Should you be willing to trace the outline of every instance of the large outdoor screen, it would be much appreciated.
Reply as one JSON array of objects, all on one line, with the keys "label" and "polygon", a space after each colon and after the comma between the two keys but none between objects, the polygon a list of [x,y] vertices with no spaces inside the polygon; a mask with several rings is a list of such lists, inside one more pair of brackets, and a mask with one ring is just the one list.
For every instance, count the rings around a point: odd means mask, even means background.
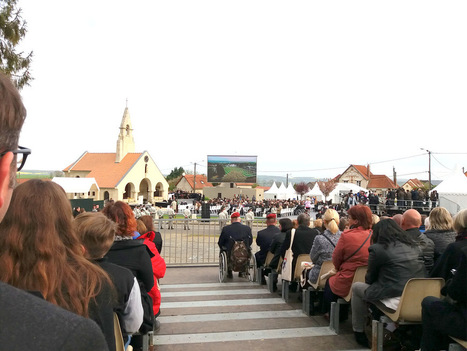
[{"label": "large outdoor screen", "polygon": [[207,155],[208,165],[208,171],[207,169],[208,182],[215,183],[223,182],[236,183],[256,183],[257,167],[257,156],[240,156],[218,155]]}]

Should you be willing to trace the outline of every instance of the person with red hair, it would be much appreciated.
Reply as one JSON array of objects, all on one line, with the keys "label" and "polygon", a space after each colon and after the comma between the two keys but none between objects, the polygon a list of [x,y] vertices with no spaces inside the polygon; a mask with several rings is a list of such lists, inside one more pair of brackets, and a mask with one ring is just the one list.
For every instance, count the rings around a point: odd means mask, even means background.
[{"label": "person with red hair", "polygon": [[[105,207],[102,212],[106,216],[117,224],[117,230],[113,244],[106,255],[109,262],[128,268],[133,274],[139,282],[142,298],[144,313],[143,324],[140,329],[140,333],[144,334],[153,329],[153,307],[151,297],[147,294],[154,287],[154,278],[151,260],[153,254],[148,247],[144,244],[142,240],[133,240],[137,224],[132,209],[127,203],[120,201],[110,201]],[[131,343],[134,350],[142,349],[142,338],[140,334],[132,337]]]},{"label": "person with red hair", "polygon": [[[352,207],[348,211],[348,220],[350,228],[342,233],[333,252],[332,260],[335,267],[336,273],[327,280],[324,291],[324,297],[327,309],[329,311],[331,302],[335,302],[338,298],[347,296],[351,288],[351,286],[356,269],[361,266],[366,266],[368,263],[370,240],[372,224],[372,213],[369,207],[365,205],[357,205]],[[344,305],[341,309],[341,313],[340,320],[346,320],[348,311],[348,305]]]}]

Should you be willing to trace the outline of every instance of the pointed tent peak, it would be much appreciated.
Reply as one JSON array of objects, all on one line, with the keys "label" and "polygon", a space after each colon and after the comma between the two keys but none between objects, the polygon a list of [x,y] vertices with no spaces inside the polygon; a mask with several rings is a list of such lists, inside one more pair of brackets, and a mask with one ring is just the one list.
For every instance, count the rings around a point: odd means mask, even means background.
[{"label": "pointed tent peak", "polygon": [[286,190],[286,188],[283,182],[282,181],[280,187],[279,185],[279,190]]}]

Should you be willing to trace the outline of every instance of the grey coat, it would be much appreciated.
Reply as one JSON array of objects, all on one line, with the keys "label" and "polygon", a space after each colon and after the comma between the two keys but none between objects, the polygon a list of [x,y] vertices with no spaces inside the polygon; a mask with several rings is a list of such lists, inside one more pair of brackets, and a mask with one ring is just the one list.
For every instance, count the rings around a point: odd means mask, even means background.
[{"label": "grey coat", "polygon": [[445,231],[433,229],[425,230],[425,235],[434,242],[434,260],[437,261],[438,257],[442,255],[445,250],[450,243],[455,242],[455,238],[458,234],[456,232],[447,230]]},{"label": "grey coat", "polygon": [[[316,236],[314,240],[313,245],[310,252],[310,259],[314,265],[312,269],[310,270],[308,278],[313,284],[317,282],[322,263],[326,261],[332,260],[332,254],[334,250],[336,244],[340,237],[342,232],[338,231],[336,234],[332,234],[329,230],[326,229],[323,234]],[[330,242],[327,238],[328,238],[332,241]],[[334,245],[330,244],[333,243]]]}]

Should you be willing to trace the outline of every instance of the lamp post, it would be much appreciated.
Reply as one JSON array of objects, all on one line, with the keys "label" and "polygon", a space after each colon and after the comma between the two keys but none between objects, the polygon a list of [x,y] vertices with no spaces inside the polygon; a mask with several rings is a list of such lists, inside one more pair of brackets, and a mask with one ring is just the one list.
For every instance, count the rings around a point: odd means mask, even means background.
[{"label": "lamp post", "polygon": [[431,175],[431,154],[432,152],[426,149],[422,148],[421,149],[421,150],[426,151],[428,153],[429,159],[429,168],[428,172],[429,178],[429,190],[433,189],[432,188]]}]

